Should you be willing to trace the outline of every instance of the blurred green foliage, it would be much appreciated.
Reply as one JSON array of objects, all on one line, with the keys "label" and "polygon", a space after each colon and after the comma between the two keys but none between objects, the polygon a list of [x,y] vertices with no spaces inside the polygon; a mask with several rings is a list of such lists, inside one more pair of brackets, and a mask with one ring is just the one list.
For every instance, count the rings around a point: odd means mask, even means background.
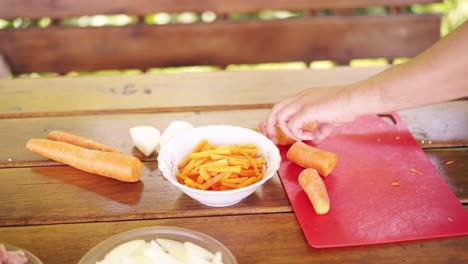
[{"label": "blurred green foliage", "polygon": [[443,14],[441,26],[441,35],[444,36],[456,28],[468,19],[468,0],[445,0],[440,3],[424,4],[426,5],[420,4],[414,5],[410,7],[412,13],[439,13]]},{"label": "blurred green foliage", "polygon": [[[443,19],[441,27],[442,35],[446,35],[468,19],[468,0],[445,0],[439,3],[423,4],[416,4],[404,9],[404,12],[411,13],[439,13],[443,14]],[[83,27],[92,26],[120,26],[137,23],[138,17],[124,14],[117,14],[115,15],[102,15],[74,17],[63,19],[60,23],[66,26],[79,26]],[[151,24],[186,23],[202,22],[209,23],[215,21],[218,17],[213,11],[206,11],[200,14],[191,12],[173,13],[162,13],[150,14],[144,17],[144,22]],[[265,20],[284,19],[305,16],[306,12],[300,11],[274,10],[264,10],[264,11],[252,13],[246,13],[234,12],[227,15],[227,19],[234,20],[259,19]],[[25,18],[19,18],[12,20],[0,19],[0,29],[12,27],[15,28],[25,28],[36,25],[40,27],[46,27],[50,25],[52,20],[46,17],[35,21]],[[389,14],[388,7],[375,6],[377,7],[359,8],[353,10],[353,14],[358,15],[380,15]],[[316,12],[316,15],[327,16],[336,13],[332,10],[325,9]]]}]

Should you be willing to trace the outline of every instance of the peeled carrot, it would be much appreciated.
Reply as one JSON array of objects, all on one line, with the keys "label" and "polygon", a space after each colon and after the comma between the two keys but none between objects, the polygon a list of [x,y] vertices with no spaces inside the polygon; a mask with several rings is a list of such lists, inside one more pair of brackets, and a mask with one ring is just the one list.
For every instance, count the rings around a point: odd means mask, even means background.
[{"label": "peeled carrot", "polygon": [[56,130],[49,132],[49,133],[47,137],[48,139],[56,141],[60,141],[72,144],[78,146],[85,147],[83,148],[98,150],[110,152],[120,152],[120,151],[116,149],[94,141],[90,139],[79,136],[65,132]]},{"label": "peeled carrot", "polygon": [[325,177],[329,175],[335,166],[338,159],[338,157],[336,154],[323,150],[310,146],[302,142],[295,142],[290,148],[287,153],[287,158],[299,165],[305,168],[311,168],[316,169],[319,173]]},{"label": "peeled carrot", "polygon": [[307,195],[313,206],[313,207],[317,214],[325,214],[329,212],[330,206],[330,202],[327,190],[324,183],[322,179],[316,170],[311,168],[304,169],[299,175],[298,180],[299,184]]},{"label": "peeled carrot", "polygon": [[64,142],[42,139],[29,139],[26,146],[29,150],[48,158],[71,166],[87,172],[127,182],[136,182],[141,178],[142,172],[142,163],[138,158],[121,153],[113,152],[108,152],[96,150],[92,150]]},{"label": "peeled carrot", "polygon": [[276,138],[277,142],[279,145],[288,146],[293,144],[297,141],[296,140],[289,137],[283,132],[279,125],[277,125],[276,128]]},{"label": "peeled carrot", "polygon": [[[282,130],[278,124],[276,127],[276,138],[277,142],[279,145],[288,146],[293,144],[297,141],[296,140],[287,136]],[[314,123],[307,123],[301,128],[304,130],[310,131],[314,131],[318,126],[317,123],[313,122]]]}]

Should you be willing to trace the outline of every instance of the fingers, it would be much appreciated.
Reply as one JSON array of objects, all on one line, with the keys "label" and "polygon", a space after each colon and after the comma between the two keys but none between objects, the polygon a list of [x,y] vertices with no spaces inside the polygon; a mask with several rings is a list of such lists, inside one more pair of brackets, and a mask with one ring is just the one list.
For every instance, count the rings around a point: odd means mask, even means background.
[{"label": "fingers", "polygon": [[288,137],[292,138],[296,140],[300,140],[297,136],[290,132],[289,124],[289,120],[297,114],[297,112],[301,111],[301,105],[299,104],[292,103],[282,109],[277,115],[277,122],[284,134]]},{"label": "fingers", "polygon": [[287,130],[293,135],[295,139],[305,141],[311,141],[315,144],[318,144],[331,134],[341,124],[337,123],[328,123],[330,122],[321,123],[319,121],[328,120],[321,117],[320,112],[312,111],[309,107],[304,107],[293,116],[290,119],[287,123]]},{"label": "fingers", "polygon": [[294,138],[301,140],[312,140],[319,125],[317,118],[318,116],[314,115],[314,111],[310,111],[309,107],[304,107],[299,111],[298,111],[292,116],[288,122],[287,127],[288,131],[292,134]]},{"label": "fingers", "polygon": [[322,124],[313,132],[313,136],[311,140],[310,140],[313,144],[317,144],[321,142],[331,134],[332,134],[334,130],[338,127],[342,125],[343,124]]},{"label": "fingers", "polygon": [[[313,136],[313,134],[309,131],[304,131],[303,127],[307,120],[310,115],[307,110],[306,111],[303,107],[302,109],[296,112],[294,116],[291,116],[291,117],[282,129],[285,134],[289,133],[288,137],[289,136],[297,140],[311,140]],[[312,120],[308,122],[313,122]]]},{"label": "fingers", "polygon": [[273,108],[266,121],[266,135],[271,139],[275,141],[276,135],[276,125],[278,124],[278,120],[285,117],[284,114],[280,114],[283,110],[286,107],[292,103],[296,100],[296,97],[293,97],[286,99],[276,104]]}]

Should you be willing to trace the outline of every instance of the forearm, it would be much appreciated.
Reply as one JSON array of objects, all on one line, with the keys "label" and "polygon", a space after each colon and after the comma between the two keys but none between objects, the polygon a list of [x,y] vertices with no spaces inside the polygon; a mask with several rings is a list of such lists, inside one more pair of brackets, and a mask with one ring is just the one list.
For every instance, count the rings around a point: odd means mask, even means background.
[{"label": "forearm", "polygon": [[395,66],[367,80],[353,85],[345,91],[350,109],[357,115],[375,113],[379,114],[427,105],[457,99],[468,95],[468,21],[454,32],[409,62]]}]

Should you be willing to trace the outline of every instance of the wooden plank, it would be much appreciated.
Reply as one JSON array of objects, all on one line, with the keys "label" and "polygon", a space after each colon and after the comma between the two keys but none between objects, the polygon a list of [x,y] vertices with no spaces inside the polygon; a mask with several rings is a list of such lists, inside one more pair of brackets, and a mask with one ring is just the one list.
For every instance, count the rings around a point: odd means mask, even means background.
[{"label": "wooden plank", "polygon": [[208,207],[185,195],[162,176],[157,168],[157,162],[145,162],[142,179],[136,183],[126,183],[84,172],[68,166],[57,166],[5,169],[0,169],[0,196],[2,203],[0,214],[0,226],[32,225],[41,224],[89,222],[154,219],[202,217],[220,215],[255,214],[281,212],[292,212],[291,207],[277,175],[263,185],[259,190],[236,205],[225,207]]},{"label": "wooden plank", "polygon": [[22,30],[8,29],[0,30],[0,53],[4,53],[14,73],[37,72],[50,72],[89,71],[107,69],[145,69],[156,67],[199,65],[219,65],[272,62],[307,61],[326,59],[344,61],[356,58],[379,58],[414,57],[440,39],[440,15],[434,14],[413,15],[407,14],[384,16],[324,16],[295,19],[264,21],[224,21],[206,24],[200,23],[157,26],[139,24],[122,27],[99,27],[91,28],[69,27],[27,28]]},{"label": "wooden plank", "polygon": [[[298,93],[305,88],[346,84],[367,78],[385,69],[381,67],[373,68],[359,68],[339,67],[327,70],[258,71],[162,74],[152,75],[99,77],[20,79],[0,82],[0,118],[35,117],[49,117],[53,116],[152,113],[183,111],[181,112],[251,109],[263,108],[265,112],[254,115],[255,121],[248,126],[253,126],[265,116],[275,102]],[[422,146],[432,147],[443,146],[467,146],[468,101],[461,100],[400,112],[402,119]],[[8,131],[8,127],[13,125],[25,131],[35,131],[22,125],[17,125],[23,121],[1,122],[2,131]],[[43,129],[54,127],[74,127],[69,124],[61,124],[61,119],[50,119],[51,124],[45,121]],[[16,161],[15,153],[5,153],[4,158],[12,158]],[[200,122],[196,116],[188,117],[191,121]],[[223,121],[214,115],[210,117],[219,122]],[[193,96],[193,89],[197,90],[200,96]],[[184,114],[174,114],[173,118],[183,117]],[[6,133],[7,138],[19,133]],[[159,122],[164,128],[167,121]],[[162,115],[163,120],[171,119],[166,117]],[[234,116],[231,122],[237,122]],[[218,92],[221,86],[223,93]],[[26,133],[22,135],[33,136]]]},{"label": "wooden plank", "polygon": [[459,199],[464,204],[468,203],[468,147],[462,148],[436,149],[425,149],[425,153],[432,162],[441,175],[447,183],[450,188],[453,192]]},{"label": "wooden plank", "polygon": [[89,77],[22,79],[8,80],[0,82],[0,118],[46,116],[122,113],[173,111],[188,111],[222,109],[237,109],[241,107],[268,108],[274,103],[282,99],[295,94],[309,87],[314,87],[346,84],[362,80],[386,69],[385,67],[360,68],[338,67],[326,70],[256,71],[248,71],[234,72],[228,71],[193,73],[155,74],[148,74],[136,76],[95,76]]},{"label": "wooden plank", "polygon": [[98,1],[86,0],[79,1],[67,0],[57,0],[53,1],[43,0],[27,1],[29,0],[0,0],[0,18],[7,18],[25,17],[36,18],[47,17],[60,18],[74,16],[90,15],[97,14],[127,14],[144,15],[149,13],[166,12],[183,12],[187,11],[198,12],[202,12],[208,10],[221,13],[240,12],[255,12],[261,10],[298,10],[321,9],[348,8],[352,8],[372,6],[405,6],[417,3],[422,3],[441,2],[430,0],[340,0],[336,1],[320,0],[311,1],[303,0],[279,0],[273,1],[251,0],[186,0],[182,1],[160,0],[156,2],[148,0],[102,0]]},{"label": "wooden plank", "polygon": [[[80,171],[68,166],[55,166],[16,168],[0,168],[0,198],[2,202],[2,209],[0,213],[0,226],[107,221],[136,220],[157,218],[196,217],[212,215],[227,215],[282,212],[291,212],[291,208],[280,181],[277,175],[265,184],[262,189],[235,206],[223,208],[211,208],[198,203],[182,193],[161,176],[157,168],[157,162],[145,162],[142,180],[133,184],[125,183]],[[428,156],[459,200],[464,203],[468,203],[468,166],[468,148],[433,149],[425,150]]]},{"label": "wooden plank", "polygon": [[[468,99],[444,103],[408,110],[402,111],[399,113],[406,125],[408,126],[414,137],[418,140],[420,144],[427,147],[452,146],[468,146]],[[447,135],[450,135],[448,139]]]},{"label": "wooden plank", "polygon": [[[234,125],[253,129],[257,128],[260,121],[266,119],[269,109],[254,109],[252,110],[242,110],[220,111],[167,113],[147,114],[132,114],[64,117],[48,118],[4,119],[0,121],[0,132],[2,139],[0,142],[0,149],[9,150],[0,152],[0,168],[13,165],[19,167],[34,165],[46,165],[50,164],[38,162],[48,160],[36,154],[27,150],[25,144],[29,138],[46,138],[49,131],[54,130],[61,130],[90,138],[94,140],[114,147],[127,154],[136,156],[142,160],[155,161],[156,157],[156,153],[147,158],[139,151],[134,147],[129,132],[130,127],[142,125],[156,126],[162,133],[172,120],[184,120],[189,122],[196,126],[219,124]],[[13,128],[15,133],[7,132]],[[108,133],[111,127],[113,133]]]},{"label": "wooden plank", "polygon": [[8,79],[12,78],[12,74],[9,66],[5,60],[2,54],[0,52],[0,80],[4,79]]},{"label": "wooden plank", "polygon": [[187,228],[205,233],[218,240],[231,250],[239,263],[292,263],[296,264],[307,263],[432,263],[466,263],[468,259],[468,254],[465,253],[468,246],[468,236],[435,239],[367,246],[333,248],[335,249],[315,249],[307,245],[293,213],[274,214],[234,216],[224,217],[220,216],[201,218],[152,220],[142,221],[128,221],[108,223],[98,223],[13,227],[6,227],[0,228],[0,236],[2,240],[29,250],[39,256],[44,263],[52,264],[75,263],[91,248],[112,235],[136,228],[158,226],[173,226]]},{"label": "wooden plank", "polygon": [[[6,150],[0,152],[0,168],[5,167],[43,166],[52,164],[47,159],[29,151],[24,147],[29,138],[45,138],[50,130],[62,130],[90,138],[114,147],[129,155],[133,155],[143,160],[150,161],[155,161],[156,153],[146,159],[134,146],[128,132],[129,128],[140,125],[150,125],[156,127],[162,132],[172,120],[185,120],[196,126],[216,124],[226,124],[255,129],[261,121],[266,119],[271,109],[253,109],[249,110],[209,111],[193,112],[137,114],[126,114],[45,118],[0,119],[0,134],[2,139],[0,143],[0,149]],[[400,114],[408,128],[422,148],[439,148],[459,146],[468,146],[468,118],[463,119],[462,115],[468,113],[468,105],[457,102],[453,102],[436,106],[435,109],[441,109],[441,105],[446,107],[445,111],[435,112],[433,108],[423,108]],[[427,122],[427,119],[432,119],[432,122]],[[110,127],[113,133],[108,133]]]}]

